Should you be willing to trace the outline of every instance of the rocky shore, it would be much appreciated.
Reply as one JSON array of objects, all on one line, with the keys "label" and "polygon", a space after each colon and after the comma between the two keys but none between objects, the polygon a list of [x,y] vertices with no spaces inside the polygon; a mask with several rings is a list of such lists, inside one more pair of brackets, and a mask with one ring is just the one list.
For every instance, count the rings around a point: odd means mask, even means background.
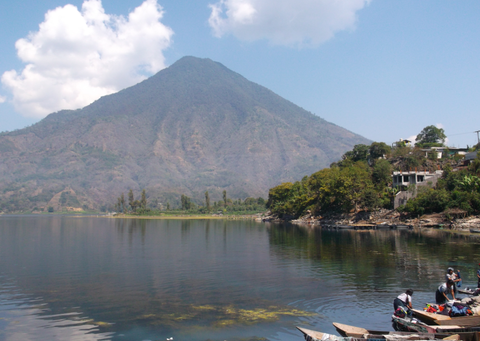
[{"label": "rocky shore", "polygon": [[261,219],[264,221],[283,222],[288,221],[295,224],[318,226],[323,228],[338,229],[368,229],[389,228],[393,229],[402,228],[440,228],[469,231],[471,229],[480,229],[480,216],[466,216],[464,212],[460,212],[456,211],[424,215],[418,218],[411,218],[394,210],[381,210],[373,212],[364,212],[344,214],[332,214],[321,216],[314,216],[307,210],[307,214],[297,219],[289,219],[289,217],[282,219],[268,213]]}]

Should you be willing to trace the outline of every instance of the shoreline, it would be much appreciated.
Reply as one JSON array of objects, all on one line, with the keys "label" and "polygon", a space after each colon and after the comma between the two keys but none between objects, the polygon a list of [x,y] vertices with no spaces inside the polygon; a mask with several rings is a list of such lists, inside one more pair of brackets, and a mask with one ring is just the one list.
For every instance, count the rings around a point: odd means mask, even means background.
[{"label": "shoreline", "polygon": [[89,212],[79,213],[68,212],[46,213],[25,213],[9,214],[1,213],[0,217],[16,216],[20,215],[29,216],[55,216],[88,217],[118,219],[166,220],[253,220],[259,222],[286,223],[305,226],[337,230],[355,230],[400,229],[431,228],[447,230],[453,230],[474,233],[469,230],[478,230],[480,235],[480,216],[456,217],[447,216],[443,213],[427,214],[417,218],[408,218],[394,210],[380,210],[373,212],[366,212],[335,214],[330,214],[323,216],[313,216],[309,212],[305,215],[296,219],[292,217],[280,218],[267,211],[262,213],[242,215],[194,214],[137,215],[125,214],[97,214]]},{"label": "shoreline", "polygon": [[480,229],[480,216],[456,217],[447,216],[445,213],[439,213],[427,214],[417,218],[408,218],[393,210],[385,212],[362,212],[359,214],[344,214],[326,217],[314,217],[307,215],[291,221],[291,223],[301,225],[318,226],[322,228],[331,229],[367,230],[371,229],[398,229],[431,228],[471,233],[470,229]]},{"label": "shoreline", "polygon": [[180,220],[255,220],[259,218],[258,216],[254,215],[225,215],[221,216],[215,215],[166,215],[144,216],[140,216],[124,214],[116,214],[118,215],[101,216],[116,219],[148,219],[152,220],[156,219],[163,220],[169,219]]}]

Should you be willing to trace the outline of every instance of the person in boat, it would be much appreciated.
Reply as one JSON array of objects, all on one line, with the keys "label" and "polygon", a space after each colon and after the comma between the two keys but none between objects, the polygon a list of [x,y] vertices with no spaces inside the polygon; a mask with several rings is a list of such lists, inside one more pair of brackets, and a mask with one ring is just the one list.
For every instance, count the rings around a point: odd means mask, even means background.
[{"label": "person in boat", "polygon": [[395,298],[393,303],[394,309],[395,313],[399,307],[403,307],[406,312],[410,315],[411,314],[412,304],[412,300],[413,290],[409,289],[405,291],[406,292],[401,294],[396,298]]},{"label": "person in boat", "polygon": [[439,286],[436,291],[435,296],[436,304],[443,304],[449,301],[448,294],[451,294],[452,298],[452,300],[455,300],[455,295],[454,290],[453,288],[455,284],[452,280],[447,280],[447,281]]},{"label": "person in boat", "polygon": [[477,288],[480,288],[480,263],[477,265],[479,265],[479,269],[477,271],[477,277],[478,279]]},{"label": "person in boat", "polygon": [[456,274],[454,270],[451,266],[447,270],[446,277],[446,281],[451,280],[455,283],[454,284],[453,289],[455,294],[457,294],[457,283],[461,281],[461,279],[459,276],[459,271],[458,269]]}]

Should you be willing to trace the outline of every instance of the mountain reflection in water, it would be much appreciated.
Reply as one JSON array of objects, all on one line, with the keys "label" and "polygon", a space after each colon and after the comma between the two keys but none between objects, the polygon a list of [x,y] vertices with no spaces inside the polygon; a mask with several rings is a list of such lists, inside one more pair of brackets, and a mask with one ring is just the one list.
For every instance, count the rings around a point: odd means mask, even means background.
[{"label": "mountain reflection in water", "polygon": [[445,269],[450,265],[461,270],[464,286],[475,285],[477,264],[480,259],[479,240],[476,236],[455,235],[441,231],[328,231],[306,227],[257,223],[252,221],[197,220],[151,220],[48,216],[1,216],[0,224],[0,340],[165,340],[171,337],[178,340],[302,340],[302,335],[294,329],[296,325],[334,333],[333,321],[376,329],[391,329],[390,320],[393,299],[409,287],[414,288],[413,304],[418,308],[433,300],[434,291],[444,278]]}]

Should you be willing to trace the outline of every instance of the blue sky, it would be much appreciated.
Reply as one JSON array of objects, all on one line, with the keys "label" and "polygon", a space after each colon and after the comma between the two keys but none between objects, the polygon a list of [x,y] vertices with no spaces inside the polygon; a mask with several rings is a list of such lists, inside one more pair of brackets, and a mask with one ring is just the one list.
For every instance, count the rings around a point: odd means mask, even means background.
[{"label": "blue sky", "polygon": [[95,0],[77,1],[45,0],[39,1],[25,0],[21,2],[0,2],[0,78],[0,131],[8,131],[25,127],[58,110],[83,107],[99,97],[131,85],[188,55],[215,60],[322,118],[375,141],[390,143],[415,136],[427,125],[437,125],[444,129],[451,147],[471,146],[477,142],[476,130],[480,130],[480,1],[414,0],[196,0]]}]

